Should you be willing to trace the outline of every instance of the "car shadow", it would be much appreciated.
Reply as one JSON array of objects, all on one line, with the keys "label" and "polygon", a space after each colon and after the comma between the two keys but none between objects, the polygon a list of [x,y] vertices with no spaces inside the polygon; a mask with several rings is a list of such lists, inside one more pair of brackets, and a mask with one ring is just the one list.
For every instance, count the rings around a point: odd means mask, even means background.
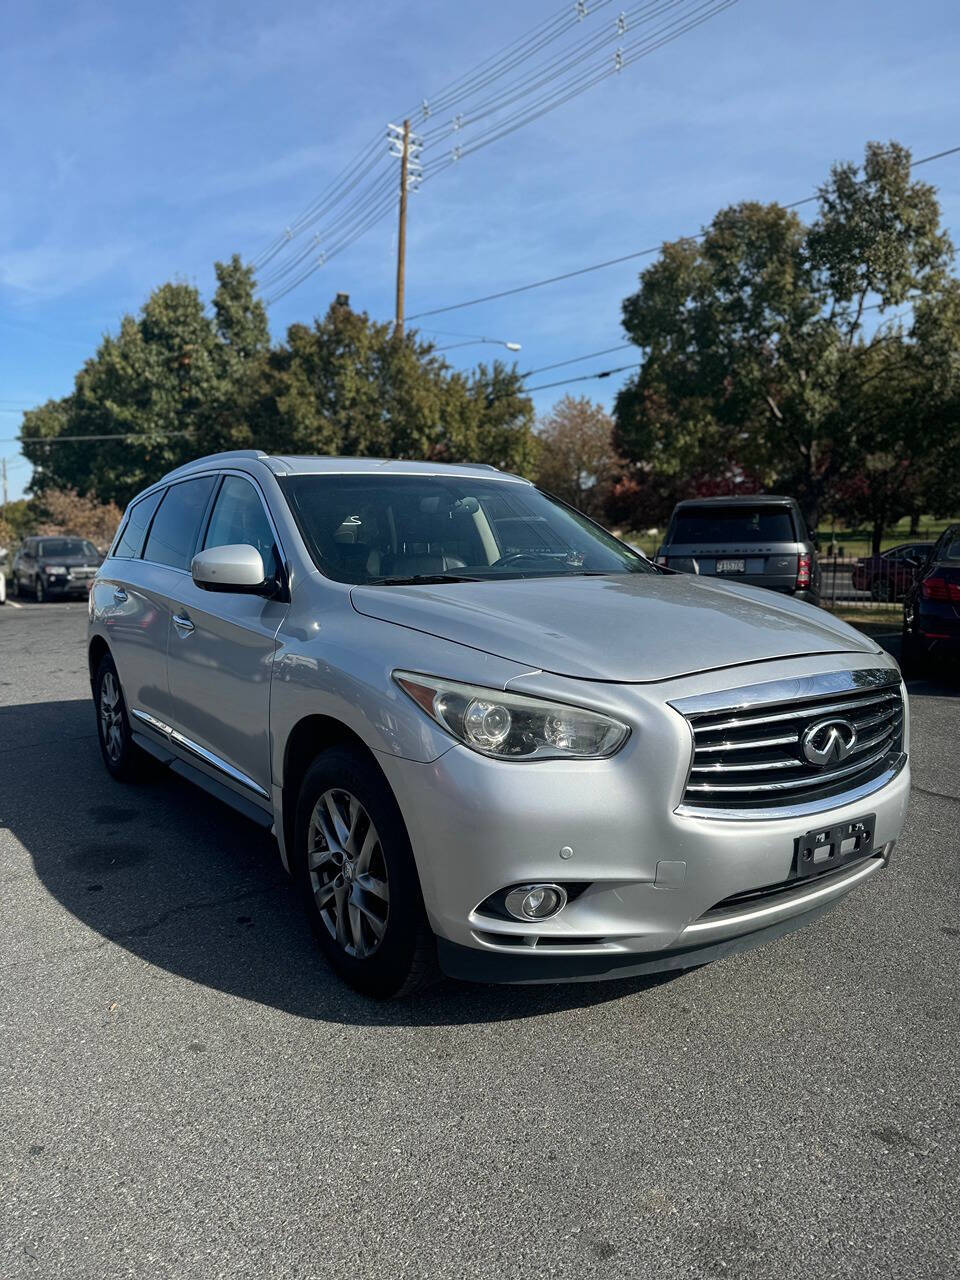
[{"label": "car shadow", "polygon": [[302,1017],[358,1025],[447,1025],[510,1020],[603,1003],[677,979],[675,974],[598,983],[499,987],[444,981],[412,1000],[378,1003],[357,995],[337,979],[316,949],[310,930],[272,838],[229,808],[159,767],[144,783],[119,785],[110,778],[100,760],[92,705],[89,701],[55,701],[0,707],[0,789],[0,820],[26,849],[45,891],[92,933],[76,932],[75,949],[84,950],[112,944],[189,981]]},{"label": "car shadow", "polygon": [[[944,659],[939,662],[932,662],[928,673],[921,677],[907,679],[906,684],[910,697],[960,697],[960,666],[955,659],[951,660]],[[901,637],[898,633],[894,635],[880,635],[872,637],[899,662],[901,650]]]}]

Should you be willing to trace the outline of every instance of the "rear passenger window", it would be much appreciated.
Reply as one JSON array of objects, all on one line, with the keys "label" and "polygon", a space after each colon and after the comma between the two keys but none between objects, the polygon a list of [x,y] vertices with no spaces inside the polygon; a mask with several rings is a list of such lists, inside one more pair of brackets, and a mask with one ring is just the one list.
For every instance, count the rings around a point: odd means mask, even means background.
[{"label": "rear passenger window", "polygon": [[181,482],[173,485],[167,491],[151,526],[143,559],[187,571],[195,548],[201,520],[214,483],[214,477],[207,476]]},{"label": "rear passenger window", "polygon": [[138,558],[141,553],[146,530],[163,494],[161,489],[132,505],[126,524],[112,554],[116,558]]}]

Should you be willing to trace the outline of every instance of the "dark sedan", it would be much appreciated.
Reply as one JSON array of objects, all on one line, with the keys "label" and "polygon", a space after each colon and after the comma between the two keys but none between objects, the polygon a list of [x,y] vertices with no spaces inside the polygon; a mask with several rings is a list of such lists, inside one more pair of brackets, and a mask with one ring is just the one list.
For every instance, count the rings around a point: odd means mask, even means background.
[{"label": "dark sedan", "polygon": [[924,562],[935,544],[931,542],[916,542],[895,547],[876,555],[858,559],[852,573],[852,585],[856,590],[868,592],[875,601],[894,601],[902,598],[913,582],[915,562]]},{"label": "dark sedan", "polygon": [[960,524],[954,524],[946,529],[923,564],[918,570],[904,600],[903,638],[901,664],[905,674],[922,674],[937,659],[947,659],[955,663],[960,655]]}]

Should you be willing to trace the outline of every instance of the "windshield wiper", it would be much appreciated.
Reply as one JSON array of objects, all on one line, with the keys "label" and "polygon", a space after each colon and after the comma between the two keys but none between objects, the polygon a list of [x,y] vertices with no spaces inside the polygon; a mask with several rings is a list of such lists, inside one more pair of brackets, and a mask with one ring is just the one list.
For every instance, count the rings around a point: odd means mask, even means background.
[{"label": "windshield wiper", "polygon": [[480,578],[450,573],[438,573],[436,574],[422,574],[403,577],[385,577],[370,579],[366,585],[426,585],[444,583],[478,582]]}]

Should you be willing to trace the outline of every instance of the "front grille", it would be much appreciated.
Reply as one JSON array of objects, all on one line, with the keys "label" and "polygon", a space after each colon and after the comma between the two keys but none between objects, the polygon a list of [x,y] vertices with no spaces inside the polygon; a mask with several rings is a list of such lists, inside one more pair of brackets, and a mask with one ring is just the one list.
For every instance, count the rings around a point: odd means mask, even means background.
[{"label": "front grille", "polygon": [[[762,685],[721,695],[728,705],[699,710],[696,698],[675,704],[686,716],[694,737],[694,753],[682,805],[689,810],[745,810],[788,808],[837,797],[884,774],[901,753],[903,737],[903,706],[898,673],[884,669],[789,682],[797,696],[784,697],[784,684],[777,682],[768,687],[766,701]],[[820,721],[839,721],[852,726],[857,734],[850,750],[839,759],[837,751],[825,764],[811,763],[803,754],[804,734]],[[827,742],[828,729],[816,737],[814,746]],[[844,747],[850,747],[848,730],[840,729]],[[716,703],[716,695],[700,701]]]}]

